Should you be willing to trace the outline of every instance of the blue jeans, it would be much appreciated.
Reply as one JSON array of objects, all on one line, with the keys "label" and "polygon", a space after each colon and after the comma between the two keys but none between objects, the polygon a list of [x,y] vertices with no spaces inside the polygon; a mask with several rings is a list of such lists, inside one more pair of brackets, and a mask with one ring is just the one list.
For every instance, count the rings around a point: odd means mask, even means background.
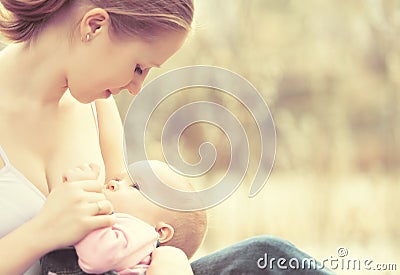
[{"label": "blue jeans", "polygon": [[[294,266],[287,263],[292,259],[292,264],[297,262],[301,264],[303,259],[312,259],[310,256],[303,252],[287,241],[275,237],[267,236],[258,236],[243,241],[227,247],[194,261],[191,265],[195,275],[254,275],[259,274],[282,275],[288,274],[321,275],[335,274],[327,269],[321,269],[319,264],[316,265],[317,269],[305,269],[300,264],[299,268],[290,268]],[[77,255],[73,249],[66,249],[52,252],[42,257],[41,261],[42,271],[41,275],[47,275],[50,270],[58,275],[64,274],[73,275],[87,275],[79,267],[77,261]],[[287,260],[284,269],[282,261],[279,266],[277,260],[281,258]],[[116,274],[108,271],[107,275]]]},{"label": "blue jeans", "polygon": [[[248,239],[203,257],[191,264],[193,270],[195,275],[226,275],[230,274],[245,275],[267,274],[274,275],[297,274],[302,275],[322,275],[335,274],[326,268],[322,268],[320,263],[316,262],[312,257],[297,248],[292,244],[285,240],[276,237],[268,236],[256,236]],[[308,263],[314,262],[316,269],[309,268]],[[285,262],[278,263],[279,259],[285,259]],[[305,269],[302,265],[303,261],[305,264]],[[296,263],[300,263],[297,268]]]}]

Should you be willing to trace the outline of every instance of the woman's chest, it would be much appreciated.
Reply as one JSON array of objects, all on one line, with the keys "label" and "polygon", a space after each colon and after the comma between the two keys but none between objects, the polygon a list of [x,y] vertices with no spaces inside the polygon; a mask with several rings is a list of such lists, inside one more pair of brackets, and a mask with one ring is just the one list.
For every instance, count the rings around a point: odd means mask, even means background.
[{"label": "woman's chest", "polygon": [[73,168],[81,164],[93,162],[101,166],[102,168],[101,178],[104,179],[104,166],[99,143],[99,138],[95,116],[91,105],[76,104],[78,105],[58,110],[52,114],[50,113],[41,116],[33,115],[32,117],[26,116],[21,116],[13,122],[12,117],[6,116],[0,119],[0,144],[5,152],[12,166],[17,170],[33,185],[42,193],[46,196],[54,187],[62,181],[62,176],[68,169]]}]

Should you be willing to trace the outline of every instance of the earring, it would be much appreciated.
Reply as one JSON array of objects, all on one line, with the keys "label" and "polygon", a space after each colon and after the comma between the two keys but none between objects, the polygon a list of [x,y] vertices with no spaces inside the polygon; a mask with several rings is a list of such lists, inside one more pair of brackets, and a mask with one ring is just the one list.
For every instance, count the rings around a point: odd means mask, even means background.
[{"label": "earring", "polygon": [[85,41],[83,37],[81,37],[81,41],[83,42],[87,42],[90,41],[90,35],[88,32],[85,37],[86,40]]}]

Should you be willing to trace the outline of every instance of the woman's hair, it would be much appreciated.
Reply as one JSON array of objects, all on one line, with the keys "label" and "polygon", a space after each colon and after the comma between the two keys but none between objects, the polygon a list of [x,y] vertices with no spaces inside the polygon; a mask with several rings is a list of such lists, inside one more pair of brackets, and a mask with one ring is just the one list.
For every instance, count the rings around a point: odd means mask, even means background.
[{"label": "woman's hair", "polygon": [[114,34],[121,37],[140,37],[144,39],[149,39],[166,31],[171,31],[190,30],[194,11],[193,0],[0,0],[0,31],[4,36],[13,41],[18,42],[29,41],[40,33],[40,31],[46,24],[56,13],[78,1],[87,5],[104,9],[109,13],[111,24],[111,28]]}]

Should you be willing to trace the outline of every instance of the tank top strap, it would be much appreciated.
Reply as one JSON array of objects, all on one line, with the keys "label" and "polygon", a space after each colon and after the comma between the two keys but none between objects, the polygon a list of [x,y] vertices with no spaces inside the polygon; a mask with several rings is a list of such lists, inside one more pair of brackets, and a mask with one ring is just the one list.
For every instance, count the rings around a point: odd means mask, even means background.
[{"label": "tank top strap", "polygon": [[94,118],[97,131],[98,135],[99,133],[99,129],[98,120],[96,107],[95,102],[92,102],[91,105],[92,111]]},{"label": "tank top strap", "polygon": [[0,157],[5,164],[6,165],[10,165],[10,162],[5,152],[1,146],[0,144]]}]

